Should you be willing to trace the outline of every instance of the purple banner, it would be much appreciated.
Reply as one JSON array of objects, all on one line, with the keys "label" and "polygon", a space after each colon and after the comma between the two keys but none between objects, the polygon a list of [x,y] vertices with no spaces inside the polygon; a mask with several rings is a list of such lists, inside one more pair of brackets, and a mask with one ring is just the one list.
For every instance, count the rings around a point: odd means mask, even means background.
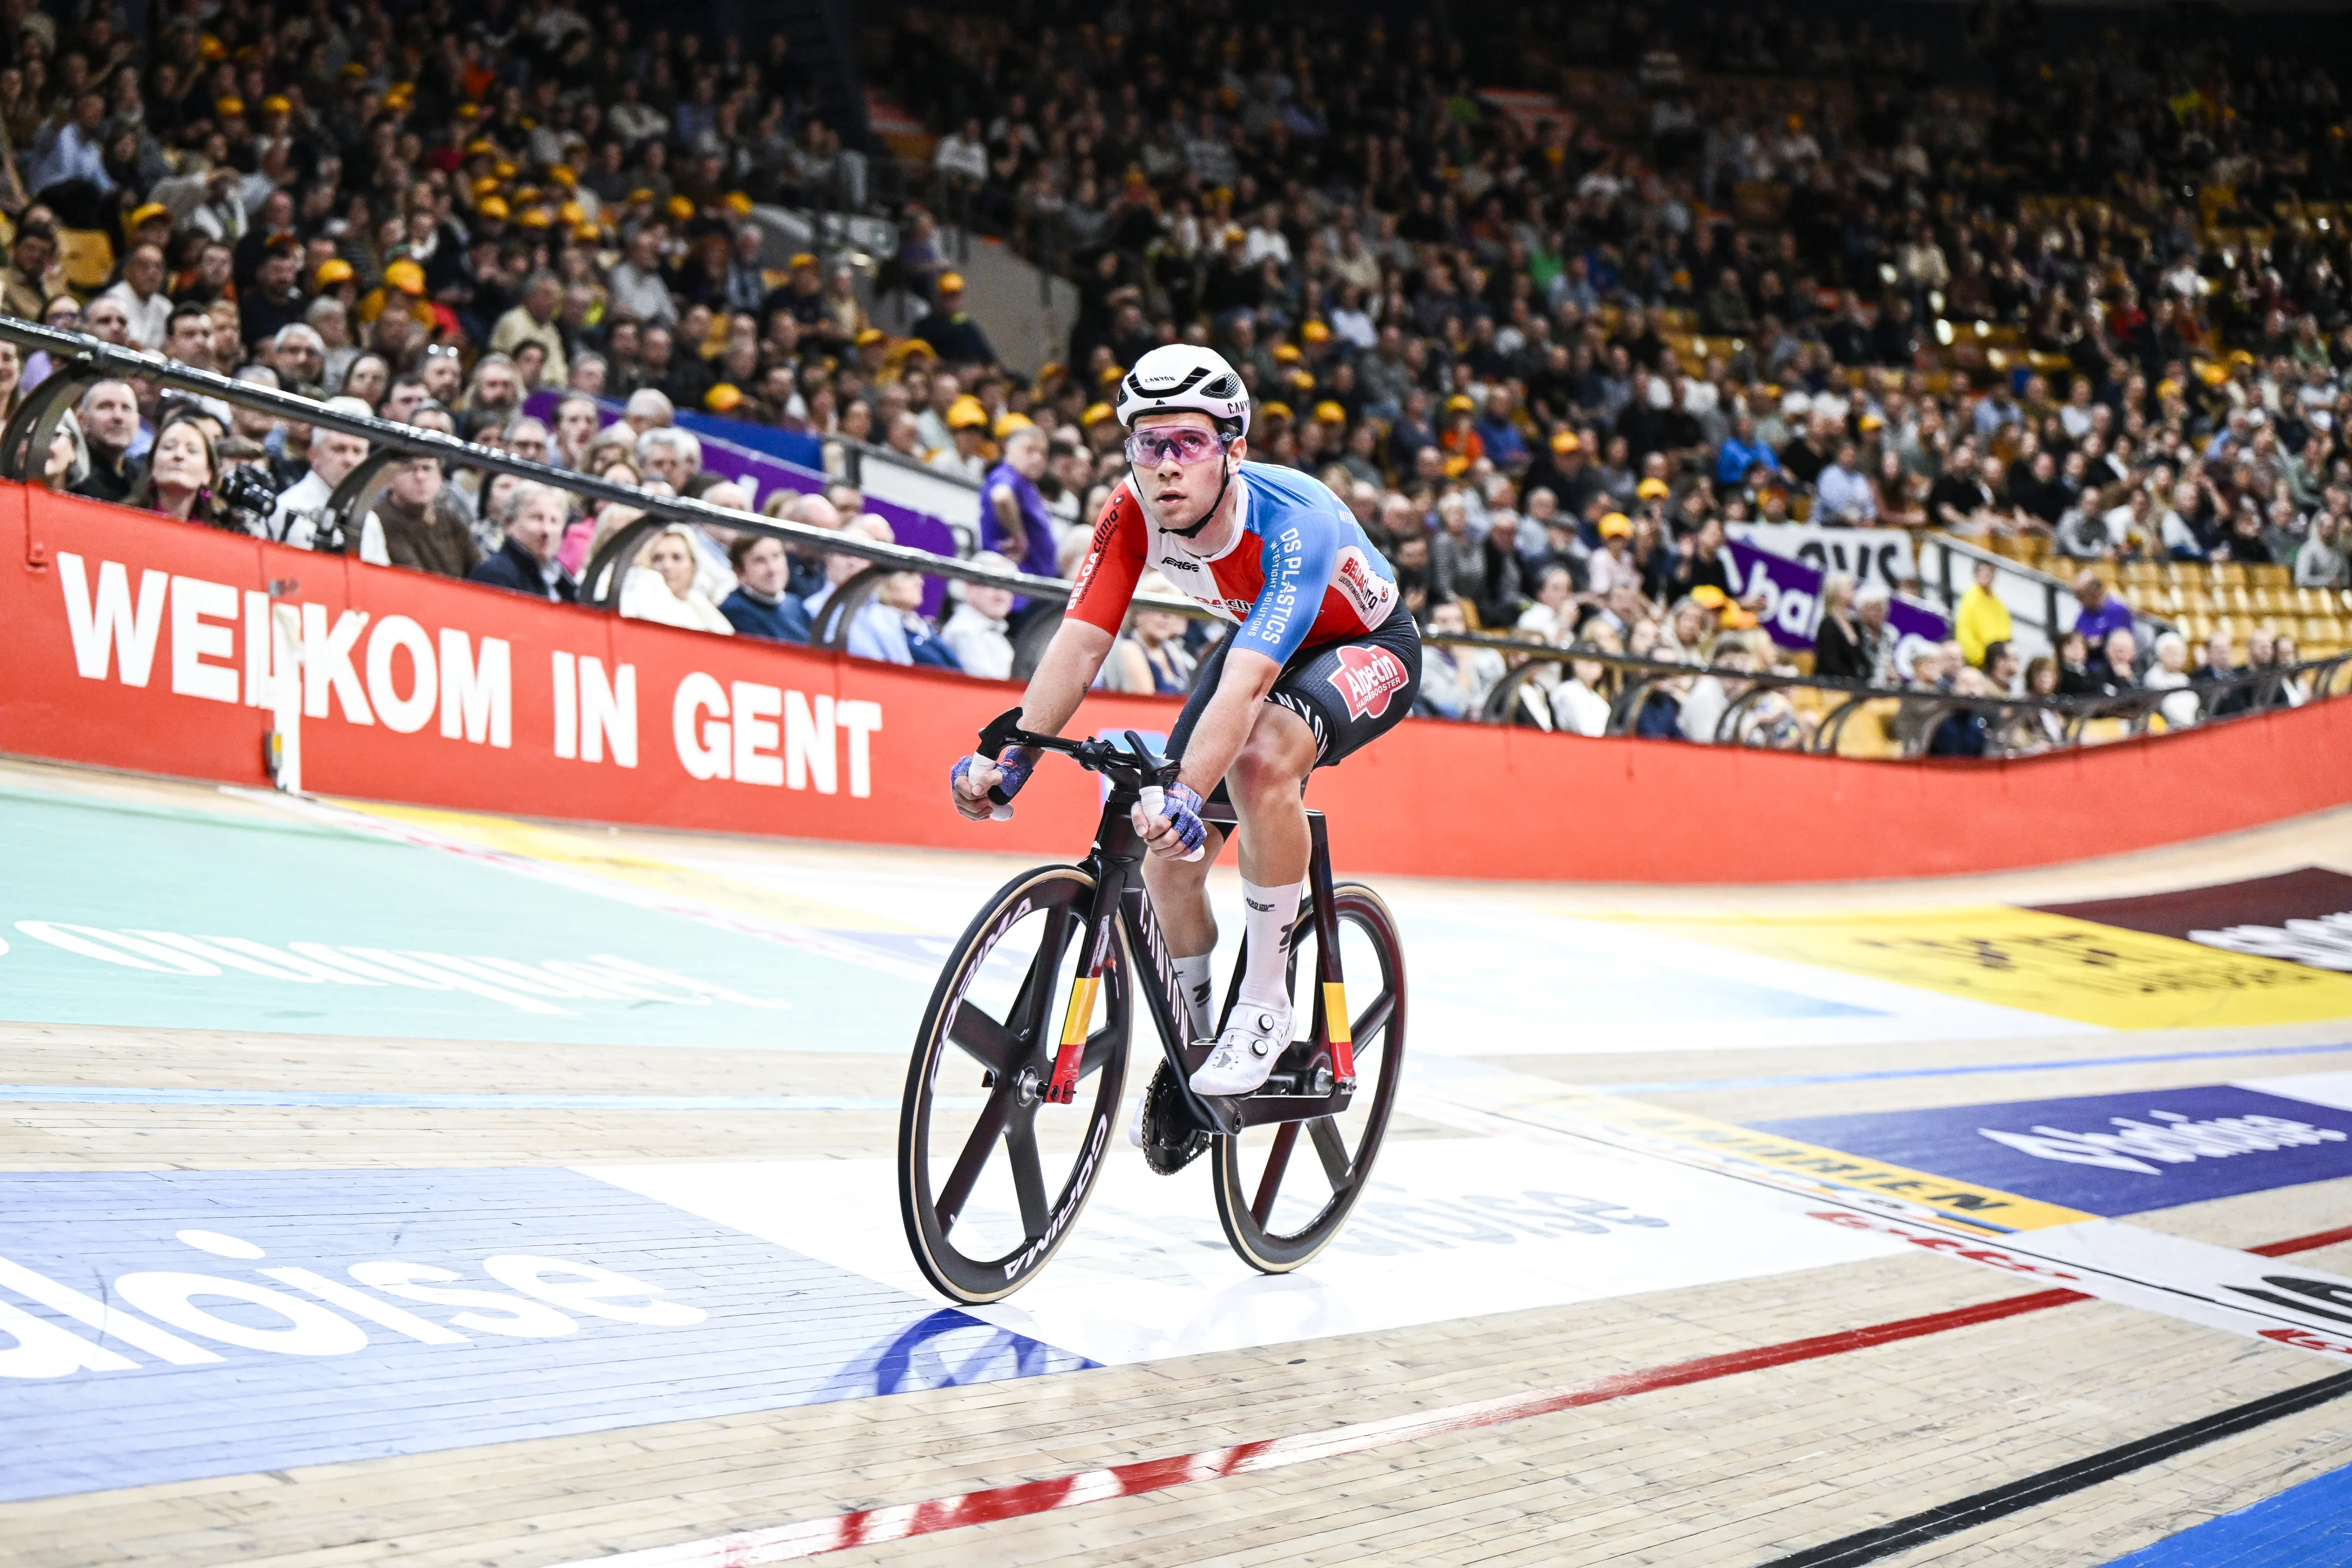
[{"label": "purple banner", "polygon": [[[706,428],[689,430],[702,445],[704,468],[749,486],[756,510],[778,488],[802,493],[820,493],[830,481],[822,471],[787,461],[706,432],[709,421],[699,421]],[[864,507],[890,523],[898,543],[951,557],[959,554],[956,533],[947,523],[929,514],[867,495]],[[539,390],[526,400],[526,412],[551,425],[560,394]],[[945,602],[944,581],[933,578],[926,581],[923,612],[937,618]],[[621,417],[622,405],[600,398],[599,406],[608,425]]]},{"label": "purple banner", "polygon": [[[1733,568],[1738,596],[1744,600],[1761,595],[1760,622],[1777,645],[1794,648],[1811,648],[1820,616],[1823,574],[1815,567],[1761,550],[1734,539],[1724,546]],[[1896,665],[1906,670],[1917,647],[1943,642],[1950,634],[1946,620],[1932,611],[1899,597],[1889,602],[1888,623],[1898,637]]]}]

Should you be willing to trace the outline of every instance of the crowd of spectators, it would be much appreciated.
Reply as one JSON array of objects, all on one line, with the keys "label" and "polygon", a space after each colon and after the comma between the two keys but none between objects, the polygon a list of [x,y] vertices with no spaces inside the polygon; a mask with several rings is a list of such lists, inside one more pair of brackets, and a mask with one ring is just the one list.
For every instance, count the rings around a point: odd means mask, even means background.
[{"label": "crowd of spectators", "polygon": [[[2346,107],[2318,68],[2118,34],[2065,58],[1996,54],[1965,84],[1929,76],[1918,41],[1828,22],[1738,15],[1670,35],[1633,8],[1498,12],[1472,43],[1373,14],[1279,8],[1249,21],[1043,4],[1001,16],[909,11],[875,74],[936,130],[878,270],[814,252],[782,255],[755,206],[856,207],[876,189],[871,159],[825,124],[782,37],[710,41],[548,1],[156,5],[137,35],[103,2],[68,21],[10,0],[0,44],[0,205],[7,217],[0,310],[632,486],[887,540],[854,487],[759,498],[708,469],[679,410],[870,443],[978,486],[981,546],[1031,572],[1066,572],[1121,466],[1108,387],[1149,347],[1181,337],[1215,345],[1254,389],[1251,456],[1319,474],[1364,522],[1429,629],[1500,631],[1560,650],[1506,692],[1531,722],[1595,732],[1622,678],[1579,651],[1707,665],[1723,673],[1655,685],[1634,721],[1640,732],[1783,742],[1813,721],[1780,697],[1750,701],[1738,674],[1788,666],[1729,563],[1726,529],[1797,521],[1948,531],[2021,558],[2085,563],[2083,647],[2025,668],[1985,605],[1960,605],[1951,643],[1918,652],[1888,632],[1885,587],[1831,580],[1812,665],[1819,673],[1975,694],[2169,688],[2296,649],[2248,618],[2200,647],[2144,647],[2110,582],[2120,563],[2284,568],[2305,607],[2341,616],[2352,506],[2352,330]],[[325,498],[366,456],[365,442],[131,380],[89,386],[50,454],[51,482],[87,495],[556,599],[632,510],[416,459],[400,464],[359,526],[326,534]],[[800,640],[859,562],[681,525],[655,534],[622,585],[622,613],[717,632]],[[1007,239],[1076,283],[1077,317],[1060,363],[1007,368],[970,311],[940,220]],[[1002,678],[1033,607],[992,589],[961,591],[935,618],[909,573],[854,614],[852,652]],[[1211,628],[1144,611],[1103,678],[1126,690],[1182,690]],[[1471,717],[1528,661],[1460,647],[1432,650],[1424,710]],[[0,342],[0,406],[13,408],[52,368]]]},{"label": "crowd of spectators", "polygon": [[[2338,447],[2352,401],[2347,110],[2326,71],[2302,58],[2239,59],[2216,41],[2110,31],[2080,50],[1994,49],[1951,79],[1930,74],[1920,41],[1781,13],[1711,16],[1678,33],[1632,7],[1507,13],[1448,37],[1428,22],[1294,12],[1210,28],[1174,16],[1048,7],[1014,28],[966,12],[919,14],[901,34],[895,81],[934,121],[933,205],[1068,273],[1079,300],[1066,357],[1013,399],[1077,453],[1103,452],[1097,390],[1149,347],[1181,336],[1220,348],[1256,394],[1254,455],[1321,474],[1391,554],[1426,616],[1609,648],[1777,661],[1722,561],[1723,530],[1790,521],[1942,531],[2072,576],[2084,566],[2083,673],[2052,655],[2067,692],[2167,685],[2170,651],[2105,634],[2119,564],[2225,565],[2294,590],[2242,612],[2205,646],[2209,673],[2294,656],[2297,631],[2315,623],[2327,653],[2344,645],[2351,467]],[[1969,627],[1921,661],[1887,634],[1874,595],[1832,583],[1817,670],[1981,695],[2030,689],[2008,628]],[[1601,711],[1568,668],[1547,668],[1556,721],[1573,729]],[[1464,658],[1461,694],[1427,699],[1440,711],[1475,708],[1498,661]]]}]

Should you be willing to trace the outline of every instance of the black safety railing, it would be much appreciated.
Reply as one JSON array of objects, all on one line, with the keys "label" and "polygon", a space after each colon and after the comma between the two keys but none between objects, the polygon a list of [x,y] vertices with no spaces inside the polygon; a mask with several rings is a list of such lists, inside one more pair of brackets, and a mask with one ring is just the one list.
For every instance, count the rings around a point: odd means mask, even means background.
[{"label": "black safety railing", "polygon": [[[354,539],[394,461],[416,457],[531,481],[637,512],[597,549],[582,574],[582,603],[617,612],[625,568],[660,529],[676,522],[772,536],[807,554],[848,556],[868,563],[827,596],[812,642],[842,650],[858,612],[892,574],[911,572],[1066,604],[1073,588],[1067,581],[981,566],[965,560],[677,496],[660,496],[412,426],[332,410],[317,401],[43,325],[0,316],[0,339],[47,353],[53,369],[0,429],[0,478],[38,484],[62,416],[96,382],[132,379],[367,440],[371,455],[331,492],[320,532]],[[1504,725],[1534,719],[1522,690],[1573,659],[1618,672],[1607,733],[1634,733],[1653,696],[1678,701],[1691,684],[1710,678],[1722,685],[1726,704],[1708,740],[1834,752],[1852,719],[1876,704],[1892,710],[1904,755],[1926,752],[1944,719],[1958,713],[1983,718],[1991,752],[2085,744],[2094,721],[2118,721],[2118,733],[2147,733],[2170,700],[2189,693],[2200,721],[2275,707],[2293,687],[2310,700],[2338,697],[2352,681],[2352,652],[2172,689],[2138,689],[2090,698],[1969,696],[1931,688],[1878,686],[1790,672],[1676,663],[1487,634],[1423,634],[1430,645],[1498,652],[1507,669],[1480,703],[1479,721]],[[1812,725],[1759,726],[1750,721],[1773,696],[1798,689],[1823,694]],[[1026,617],[1015,640],[1014,677],[1032,671],[1061,619],[1050,614]],[[1201,620],[1219,617],[1190,599],[1139,595],[1133,606]]]},{"label": "black safety railing", "polygon": [[[1488,635],[1427,635],[1423,640],[1443,646],[1488,648],[1504,657],[1507,666],[1480,703],[1479,721],[1504,725],[1549,722],[1527,699],[1574,662],[1589,662],[1613,673],[1606,734],[1633,734],[1654,699],[1679,704],[1697,681],[1712,679],[1723,688],[1724,706],[1703,740],[1834,754],[1855,717],[1874,710],[1885,716],[1903,756],[1927,754],[1946,720],[1958,714],[1983,721],[1984,754],[2011,754],[2153,732],[2158,718],[2170,729],[2250,715],[2294,701],[2338,697],[2352,689],[2352,650],[2290,666],[2271,666],[2178,687],[2130,686],[2094,696],[2006,696],[1969,694],[1935,686],[1885,686],[1779,669],[1720,667],[1633,657],[1586,646],[1566,646]],[[1786,724],[1759,725],[1756,721],[1774,698],[1793,691],[1818,693],[1816,707],[1790,710]],[[2095,736],[2091,725],[2111,722],[2113,735]]]}]

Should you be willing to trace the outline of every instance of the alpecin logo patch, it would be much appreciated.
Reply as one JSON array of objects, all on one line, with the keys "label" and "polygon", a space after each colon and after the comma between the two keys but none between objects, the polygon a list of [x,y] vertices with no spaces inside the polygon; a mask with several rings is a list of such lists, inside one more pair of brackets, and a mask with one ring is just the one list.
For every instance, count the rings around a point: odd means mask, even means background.
[{"label": "alpecin logo patch", "polygon": [[1384,648],[1345,645],[1336,650],[1340,664],[1328,679],[1347,704],[1352,716],[1359,719],[1383,715],[1392,694],[1408,684],[1409,675],[1400,658]]}]

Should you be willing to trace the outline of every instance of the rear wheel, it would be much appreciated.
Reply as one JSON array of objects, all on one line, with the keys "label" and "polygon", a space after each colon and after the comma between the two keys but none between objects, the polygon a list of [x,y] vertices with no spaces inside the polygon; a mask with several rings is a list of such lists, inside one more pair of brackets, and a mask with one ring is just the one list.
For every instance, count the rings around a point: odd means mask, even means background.
[{"label": "rear wheel", "polygon": [[[1100,1172],[1120,1097],[1130,1018],[1128,953],[1114,922],[1099,984],[1073,1024],[1070,995],[1087,966],[1086,922],[1097,883],[1083,868],[1057,865],[1030,871],[1008,883],[966,929],[943,969],[919,1031],[902,1103],[898,1163],[902,1219],[918,1264],[933,1285],[955,1300],[979,1304],[1007,1297],[1041,1269],[1066,1236]],[[1065,1030],[1083,1029],[1085,1041],[1076,1100],[1063,1106],[1044,1100]]]},{"label": "rear wheel", "polygon": [[[1262,1272],[1281,1273],[1301,1267],[1329,1245],[1366,1186],[1398,1089],[1404,1041],[1406,974],[1393,921],[1380,896],[1361,884],[1341,884],[1333,889],[1358,1083],[1348,1110],[1332,1116],[1256,1127],[1213,1141],[1213,1184],[1220,1218],[1234,1251]],[[1304,900],[1291,945],[1291,988],[1296,1030],[1303,1037],[1312,1021],[1318,966],[1312,903]]]}]

